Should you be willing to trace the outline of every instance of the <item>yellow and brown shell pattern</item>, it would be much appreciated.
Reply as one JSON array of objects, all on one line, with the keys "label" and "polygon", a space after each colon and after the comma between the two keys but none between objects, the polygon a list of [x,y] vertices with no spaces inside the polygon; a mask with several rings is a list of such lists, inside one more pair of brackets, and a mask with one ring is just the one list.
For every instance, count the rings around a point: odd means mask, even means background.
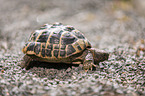
[{"label": "yellow and brown shell pattern", "polygon": [[43,25],[39,30],[35,30],[31,35],[29,40],[28,41],[25,45],[22,51],[26,54],[29,55],[34,55],[42,58],[51,59],[56,58],[60,59],[61,58],[66,58],[73,55],[81,52],[87,48],[87,47],[91,47],[91,45],[88,40],[84,37],[82,33],[73,27],[68,25],[65,26],[60,23],[55,23],[51,25],[47,24]]}]

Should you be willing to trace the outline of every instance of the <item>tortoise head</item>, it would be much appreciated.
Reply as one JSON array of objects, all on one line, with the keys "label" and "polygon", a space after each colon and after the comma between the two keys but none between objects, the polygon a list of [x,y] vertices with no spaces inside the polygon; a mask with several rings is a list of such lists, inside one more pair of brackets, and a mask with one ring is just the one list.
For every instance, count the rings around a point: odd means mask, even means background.
[{"label": "tortoise head", "polygon": [[107,51],[97,49],[95,48],[89,48],[91,49],[87,49],[92,53],[94,59],[94,63],[97,64],[102,61],[107,60],[108,60],[109,56],[109,53],[105,52]]}]

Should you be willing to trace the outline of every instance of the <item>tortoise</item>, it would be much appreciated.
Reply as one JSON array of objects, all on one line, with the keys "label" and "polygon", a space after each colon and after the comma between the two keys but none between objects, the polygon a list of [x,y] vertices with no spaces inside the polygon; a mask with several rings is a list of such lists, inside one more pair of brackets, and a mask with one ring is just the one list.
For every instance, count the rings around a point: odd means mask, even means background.
[{"label": "tortoise", "polygon": [[72,26],[68,25],[62,25],[62,23],[57,22],[51,25],[47,24],[45,24],[38,30],[34,30],[36,31],[32,32],[28,41],[25,45],[22,50],[24,54],[23,61],[20,66],[27,69],[31,61],[39,61],[53,63],[57,63],[76,64],[83,64],[83,67],[87,72],[90,68],[92,71],[93,66],[96,67],[95,63],[96,64],[98,64],[100,62],[108,59],[109,55],[107,52],[95,48],[91,48],[91,45],[89,41],[80,31],[76,29]]}]

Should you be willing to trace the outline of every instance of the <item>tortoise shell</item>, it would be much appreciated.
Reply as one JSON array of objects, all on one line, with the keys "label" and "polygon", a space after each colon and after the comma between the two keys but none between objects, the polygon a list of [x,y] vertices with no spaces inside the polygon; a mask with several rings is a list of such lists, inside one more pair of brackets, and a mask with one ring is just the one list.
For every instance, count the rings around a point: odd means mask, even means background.
[{"label": "tortoise shell", "polygon": [[66,26],[61,24],[62,23],[55,23],[51,25],[47,24],[43,25],[39,30],[35,30],[34,33],[33,31],[28,41],[25,45],[22,51],[26,54],[29,55],[34,55],[41,58],[53,59],[54,58],[66,58],[70,56],[74,55],[81,52],[87,48],[92,46],[91,45],[89,42],[80,31],[71,26],[67,25]]}]

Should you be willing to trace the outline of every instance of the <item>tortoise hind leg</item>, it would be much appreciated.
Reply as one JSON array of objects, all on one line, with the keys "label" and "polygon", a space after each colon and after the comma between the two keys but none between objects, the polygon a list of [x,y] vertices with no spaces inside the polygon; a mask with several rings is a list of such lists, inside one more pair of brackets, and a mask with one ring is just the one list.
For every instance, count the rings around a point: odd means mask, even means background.
[{"label": "tortoise hind leg", "polygon": [[28,69],[28,67],[30,63],[33,59],[29,56],[28,55],[24,55],[24,57],[23,57],[21,62],[20,65],[23,69],[24,68]]},{"label": "tortoise hind leg", "polygon": [[88,53],[85,58],[83,62],[84,70],[87,72],[90,68],[92,71],[93,66],[96,67],[96,64],[95,66],[94,61],[92,53],[89,51],[88,52]]}]

